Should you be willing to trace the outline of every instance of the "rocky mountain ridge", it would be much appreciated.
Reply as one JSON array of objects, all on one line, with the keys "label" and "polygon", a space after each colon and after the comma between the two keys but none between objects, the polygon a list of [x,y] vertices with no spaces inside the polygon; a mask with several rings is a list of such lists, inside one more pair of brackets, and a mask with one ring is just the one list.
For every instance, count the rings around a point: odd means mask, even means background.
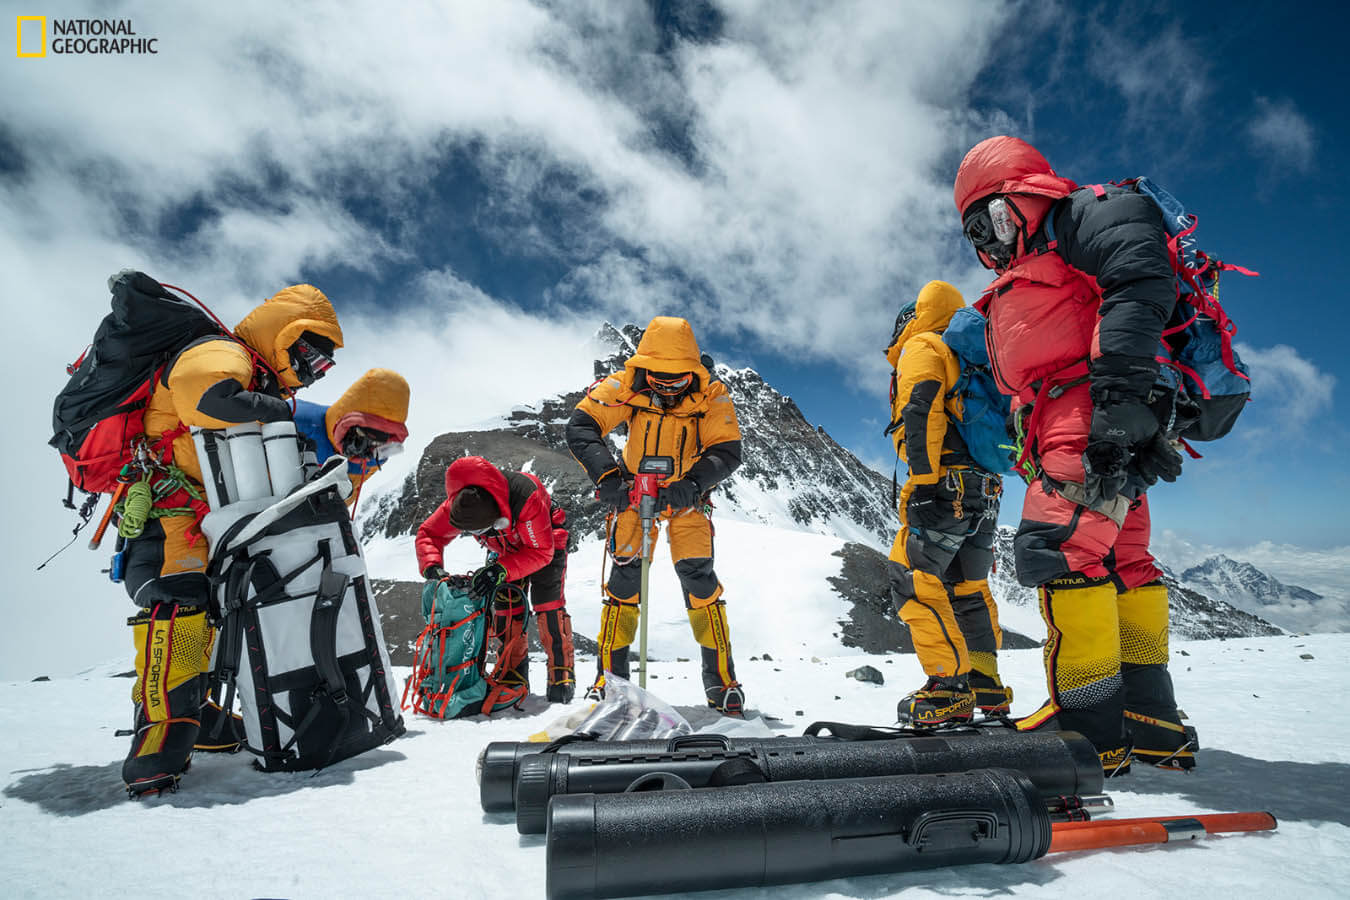
[{"label": "rocky mountain ridge", "polygon": [[[892,611],[884,556],[900,523],[891,506],[891,481],[865,465],[818,427],[808,422],[797,405],[750,368],[735,369],[713,364],[713,371],[727,386],[736,406],[743,439],[743,466],[712,494],[719,514],[784,528],[834,535],[845,540],[838,576],[829,579],[835,593],[848,604],[840,620],[840,643],[877,652],[912,650],[905,628]],[[537,474],[567,512],[573,550],[581,537],[603,534],[603,512],[593,499],[594,488],[565,447],[565,426],[586,385],[516,409],[480,430],[443,434],[432,441],[400,490],[387,495],[364,515],[364,534],[394,538],[411,533],[444,499],[444,470],[454,458],[480,454],[502,467]],[[1187,586],[1169,572],[1175,635],[1186,638],[1221,638],[1281,633],[1269,622]],[[1036,608],[1036,591],[1018,585],[1013,577],[1012,529],[999,531],[991,586],[998,601]],[[635,351],[643,331],[632,324],[619,328],[606,324],[597,334],[596,378],[618,370]],[[1007,647],[1036,646],[1044,636],[1007,633]],[[392,582],[383,589],[389,598],[413,592]],[[625,434],[613,434],[610,447],[618,458]],[[577,623],[579,632],[593,627],[592,623]]]}]

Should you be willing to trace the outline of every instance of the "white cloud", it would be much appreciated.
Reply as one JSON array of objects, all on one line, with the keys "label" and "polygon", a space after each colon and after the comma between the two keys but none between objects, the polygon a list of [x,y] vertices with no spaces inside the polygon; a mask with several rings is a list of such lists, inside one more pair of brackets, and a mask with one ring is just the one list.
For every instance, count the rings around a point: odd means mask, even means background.
[{"label": "white cloud", "polygon": [[1262,434],[1273,427],[1294,435],[1305,433],[1307,425],[1332,407],[1336,378],[1300,355],[1294,348],[1282,344],[1262,349],[1238,342],[1235,347],[1250,370],[1253,409],[1259,410],[1257,430],[1245,429],[1244,433],[1251,435]]},{"label": "white cloud", "polygon": [[1087,25],[1087,38],[1094,49],[1086,56],[1094,75],[1117,89],[1126,100],[1128,117],[1136,120],[1153,119],[1161,112],[1165,118],[1196,112],[1213,90],[1209,75],[1209,64],[1201,44],[1183,35],[1181,23],[1175,21],[1144,40],[1140,39],[1139,30],[1128,13],[1121,13],[1112,22],[1096,21]]},{"label": "white cloud", "polygon": [[1313,164],[1316,145],[1314,128],[1291,100],[1274,100],[1264,97],[1256,97],[1256,114],[1246,127],[1247,136],[1256,151],[1271,158],[1278,163],[1292,166],[1299,171],[1308,171]]}]

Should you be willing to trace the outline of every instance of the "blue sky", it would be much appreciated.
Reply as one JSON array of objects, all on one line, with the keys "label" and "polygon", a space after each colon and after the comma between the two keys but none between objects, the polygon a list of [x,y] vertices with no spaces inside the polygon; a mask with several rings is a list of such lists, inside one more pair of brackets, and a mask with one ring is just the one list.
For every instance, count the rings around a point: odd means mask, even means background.
[{"label": "blue sky", "polygon": [[1350,544],[1350,478],[1343,472],[1347,327],[1339,269],[1347,209],[1343,55],[1325,22],[1257,4],[865,3],[742,2],[403,4],[395,11],[283,8],[251,0],[228,8],[158,9],[139,3],[52,3],[47,16],[130,16],[138,33],[159,37],[157,57],[3,59],[8,89],[0,100],[0,261],[25,297],[15,326],[28,332],[37,387],[17,415],[42,432],[61,361],[75,356],[104,306],[103,277],[126,264],[202,291],[228,319],[288,282],[310,280],[332,295],[352,337],[343,366],[377,362],[410,371],[423,432],[438,427],[430,409],[476,409],[485,366],[494,385],[574,387],[583,370],[563,349],[604,320],[645,322],[653,314],[685,314],[719,360],[755,367],[865,461],[889,472],[883,351],[896,308],[932,277],[953,281],[973,300],[988,278],[960,238],[949,185],[964,150],[987,135],[1012,132],[1036,143],[1061,173],[1085,183],[1149,173],[1200,214],[1204,247],[1264,274],[1226,282],[1224,297],[1256,372],[1256,396],[1235,433],[1153,496],[1156,526],[1198,543],[1238,547],[1266,540],[1318,549]]},{"label": "blue sky", "polygon": [[[1264,4],[1152,4],[1088,8],[1053,4],[1026,8],[988,33],[964,105],[976,119],[1033,141],[1061,172],[1085,184],[1146,173],[1173,190],[1201,217],[1204,247],[1263,273],[1256,281],[1230,277],[1223,293],[1258,370],[1256,397],[1235,435],[1189,465],[1183,481],[1153,492],[1156,525],[1206,543],[1245,544],[1264,539],[1322,548],[1350,542],[1350,521],[1340,513],[1350,495],[1350,478],[1336,463],[1343,457],[1347,329],[1336,235],[1345,234],[1346,191],[1344,185],[1346,125],[1339,84],[1325,69],[1340,58],[1335,36],[1309,17],[1289,16]],[[754,365],[819,423],[876,467],[888,467],[888,445],[878,435],[884,420],[884,374],[804,347],[784,353],[769,334],[750,332],[719,314],[720,292],[698,268],[665,263],[636,237],[616,245],[577,236],[603,219],[610,206],[603,188],[574,171],[541,158],[542,177],[520,204],[500,205],[491,165],[472,142],[448,146],[410,216],[423,225],[405,264],[363,274],[340,267],[305,269],[305,277],[383,306],[398,308],[380,289],[426,267],[446,267],[485,292],[529,310],[561,303],[605,307],[575,280],[575,269],[614,251],[638,261],[682,298],[696,297],[706,309],[690,314],[709,348],[731,362]],[[650,129],[653,146],[696,179],[716,176],[697,145],[698,111],[632,91],[628,101]],[[607,89],[624,93],[623,79],[647,67],[678,66],[670,54],[690,45],[727,39],[720,16],[706,7],[686,6],[700,12],[681,20],[664,5],[650,40],[633,42],[646,62],[605,74]],[[959,240],[954,213],[925,236],[939,251],[957,253],[956,266],[911,267],[897,255],[884,279],[865,288],[902,298],[927,277],[951,278],[973,295],[981,280]],[[361,191],[359,173],[350,173],[348,209],[399,244],[403,221]],[[880,354],[890,320],[874,313],[866,326],[876,338],[844,351]],[[933,180],[949,178],[961,153],[948,150],[934,158]],[[685,302],[674,298],[651,312],[678,312]],[[513,237],[528,228],[534,240],[522,246]],[[1017,504],[1010,501],[1003,520],[1015,521]]]}]

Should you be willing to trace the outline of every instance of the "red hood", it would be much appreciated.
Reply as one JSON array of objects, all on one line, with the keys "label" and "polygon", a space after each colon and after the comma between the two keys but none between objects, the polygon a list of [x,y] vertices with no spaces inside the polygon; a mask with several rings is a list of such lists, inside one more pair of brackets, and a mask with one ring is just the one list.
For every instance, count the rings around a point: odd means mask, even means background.
[{"label": "red hood", "polygon": [[[1011,136],[996,136],[980,142],[968,152],[959,167],[954,186],[954,198],[957,209],[963,216],[973,202],[992,194],[1029,194],[1055,199],[1065,197],[1078,187],[1073,181],[1058,176],[1041,153],[1026,142]],[[1038,221],[1027,223],[1033,233],[1039,225]]]},{"label": "red hood", "polygon": [[457,459],[448,466],[445,477],[447,496],[447,502],[453,502],[455,496],[467,486],[477,486],[487,491],[496,503],[502,516],[510,520],[511,516],[509,507],[508,486],[505,476],[492,464],[484,458],[476,456],[470,456]]}]

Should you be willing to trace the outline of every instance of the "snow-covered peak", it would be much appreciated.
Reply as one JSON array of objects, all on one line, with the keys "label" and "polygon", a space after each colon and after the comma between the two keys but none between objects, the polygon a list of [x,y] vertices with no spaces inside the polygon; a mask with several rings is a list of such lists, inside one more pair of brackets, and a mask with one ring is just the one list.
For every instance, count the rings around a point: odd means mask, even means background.
[{"label": "snow-covered peak", "polygon": [[1233,559],[1223,554],[1216,554],[1183,571],[1179,579],[1188,586],[1224,600],[1239,608],[1258,615],[1284,628],[1295,631],[1335,631],[1350,628],[1350,605],[1345,598],[1329,597],[1301,587],[1284,583],[1247,562]]}]

